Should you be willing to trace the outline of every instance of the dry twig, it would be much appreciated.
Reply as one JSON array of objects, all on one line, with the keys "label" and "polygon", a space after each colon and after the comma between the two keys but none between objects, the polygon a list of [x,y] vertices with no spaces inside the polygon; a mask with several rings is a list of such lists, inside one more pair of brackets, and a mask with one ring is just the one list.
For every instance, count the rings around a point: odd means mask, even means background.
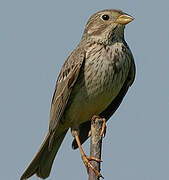
[{"label": "dry twig", "polygon": [[[99,118],[93,118],[91,122],[91,136],[90,151],[90,155],[91,157],[95,157],[99,159],[101,159],[101,155],[102,141],[102,135],[101,137],[100,133],[102,129],[103,119]],[[100,178],[101,177],[103,178],[101,175],[99,178],[96,174],[90,167],[89,169],[89,180],[99,180]],[[95,161],[91,161],[91,163],[100,173],[100,162]]]}]

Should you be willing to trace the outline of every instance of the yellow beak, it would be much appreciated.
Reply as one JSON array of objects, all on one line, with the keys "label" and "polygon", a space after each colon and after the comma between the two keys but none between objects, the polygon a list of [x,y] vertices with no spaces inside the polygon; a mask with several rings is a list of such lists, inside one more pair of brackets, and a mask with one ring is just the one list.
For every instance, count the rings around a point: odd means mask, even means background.
[{"label": "yellow beak", "polygon": [[116,20],[115,23],[125,25],[129,23],[135,19],[131,16],[126,14],[122,14],[124,15],[120,15]]}]

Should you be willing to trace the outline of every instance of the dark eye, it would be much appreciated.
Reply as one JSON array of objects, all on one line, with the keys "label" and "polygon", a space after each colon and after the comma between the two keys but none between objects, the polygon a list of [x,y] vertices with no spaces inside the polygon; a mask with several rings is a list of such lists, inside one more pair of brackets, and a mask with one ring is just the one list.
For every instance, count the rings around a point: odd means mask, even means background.
[{"label": "dark eye", "polygon": [[109,15],[104,14],[102,17],[102,19],[107,21],[109,19]]}]

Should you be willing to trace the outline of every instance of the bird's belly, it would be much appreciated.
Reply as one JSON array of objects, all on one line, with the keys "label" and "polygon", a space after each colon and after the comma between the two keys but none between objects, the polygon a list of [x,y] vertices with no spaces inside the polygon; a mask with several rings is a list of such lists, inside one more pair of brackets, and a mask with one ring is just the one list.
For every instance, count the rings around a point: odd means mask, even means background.
[{"label": "bird's belly", "polygon": [[[89,52],[86,56],[86,60],[83,69],[82,69],[71,93],[67,107],[64,116],[65,121],[67,121],[71,127],[78,127],[82,123],[90,120],[93,115],[98,115],[106,109],[106,108],[118,94],[127,76],[129,68],[130,63],[125,56],[117,54],[121,57],[117,60],[117,56],[113,49],[111,51],[113,55],[106,54],[106,53],[103,47],[101,50],[102,55],[101,57],[99,48],[91,58]],[[122,48],[117,45],[120,54]],[[116,58],[117,63],[113,60]]]},{"label": "bird's belly", "polygon": [[82,123],[90,120],[93,116],[94,115],[99,115],[112,101],[117,95],[121,89],[122,83],[115,85],[117,83],[114,83],[107,85],[105,83],[101,84],[102,83],[96,83],[96,85],[94,84],[89,87],[83,86],[76,89],[72,93],[71,102],[67,109],[65,113],[65,120],[70,123],[69,124],[70,127],[77,127]]}]

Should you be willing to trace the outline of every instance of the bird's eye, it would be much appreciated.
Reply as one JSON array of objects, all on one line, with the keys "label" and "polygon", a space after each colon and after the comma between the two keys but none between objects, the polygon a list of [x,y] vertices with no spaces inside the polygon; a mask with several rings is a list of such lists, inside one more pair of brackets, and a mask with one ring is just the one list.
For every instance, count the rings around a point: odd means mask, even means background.
[{"label": "bird's eye", "polygon": [[107,21],[108,19],[109,21],[109,15],[104,14],[102,17],[102,19]]}]

